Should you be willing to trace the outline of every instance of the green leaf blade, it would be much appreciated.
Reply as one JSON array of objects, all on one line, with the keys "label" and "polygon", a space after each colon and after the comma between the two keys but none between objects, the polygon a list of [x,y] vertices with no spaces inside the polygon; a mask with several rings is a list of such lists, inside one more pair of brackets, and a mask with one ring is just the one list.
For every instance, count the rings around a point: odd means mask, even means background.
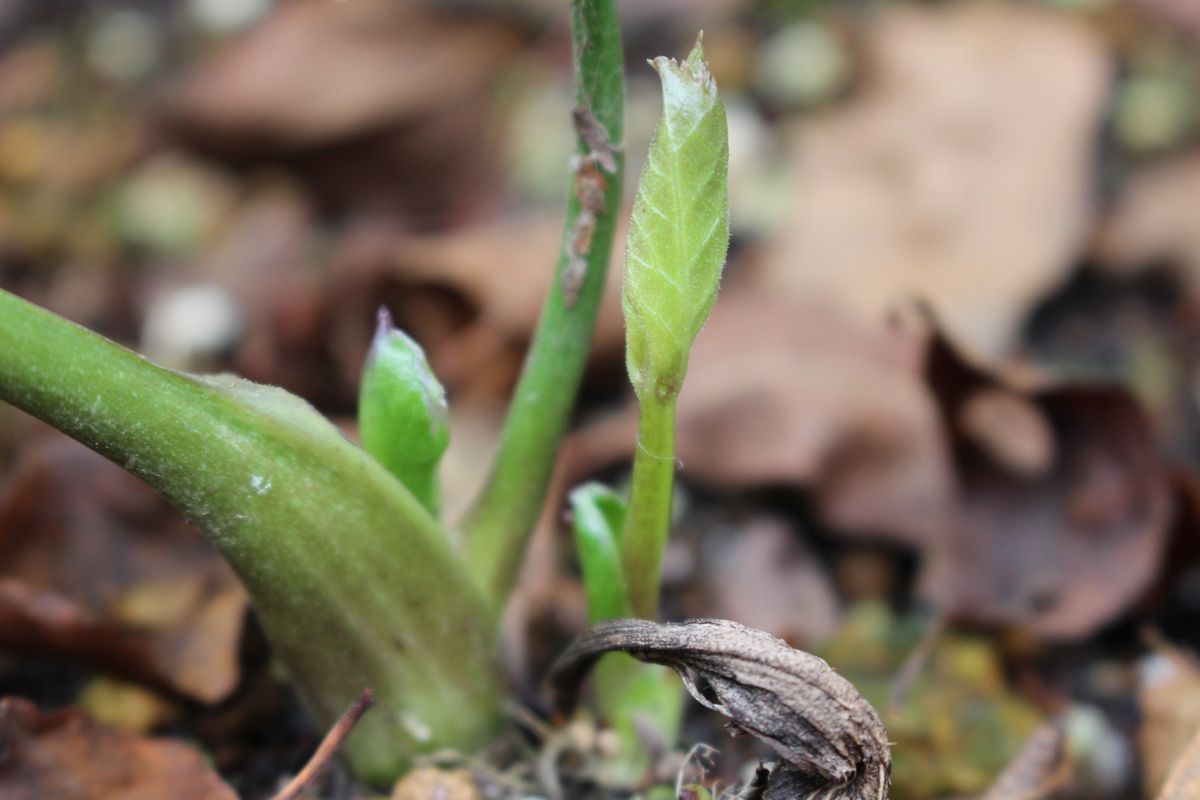
[{"label": "green leaf blade", "polygon": [[708,69],[699,40],[689,56],[681,64],[661,56],[652,62],[662,81],[663,110],[638,187],[628,239],[625,278],[622,297],[627,329],[627,366],[638,397],[654,394],[660,399],[676,396],[686,373],[688,351],[714,305],[729,238],[729,205],[727,184],[728,140],[725,114],[714,79]]},{"label": "green leaf blade", "polygon": [[621,497],[604,485],[597,483],[588,483],[574,489],[569,498],[573,514],[573,531],[582,570],[590,623],[631,616],[627,587],[621,561],[620,538],[626,515],[626,505]]}]

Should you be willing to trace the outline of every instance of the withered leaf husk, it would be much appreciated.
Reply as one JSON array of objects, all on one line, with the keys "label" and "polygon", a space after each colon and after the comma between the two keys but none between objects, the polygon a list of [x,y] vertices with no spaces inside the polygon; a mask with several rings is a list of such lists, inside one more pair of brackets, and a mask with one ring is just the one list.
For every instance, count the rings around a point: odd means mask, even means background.
[{"label": "withered leaf husk", "polygon": [[641,661],[673,667],[697,702],[730,718],[735,727],[767,743],[783,759],[771,774],[765,800],[800,800],[819,797],[835,800],[884,800],[890,787],[891,759],[886,731],[877,713],[855,688],[818,657],[795,649],[769,634],[726,620],[703,619],[664,624],[640,620],[618,620],[599,624],[569,647],[551,670],[550,684],[556,707],[567,712],[575,706],[583,677],[601,654],[623,651]]}]

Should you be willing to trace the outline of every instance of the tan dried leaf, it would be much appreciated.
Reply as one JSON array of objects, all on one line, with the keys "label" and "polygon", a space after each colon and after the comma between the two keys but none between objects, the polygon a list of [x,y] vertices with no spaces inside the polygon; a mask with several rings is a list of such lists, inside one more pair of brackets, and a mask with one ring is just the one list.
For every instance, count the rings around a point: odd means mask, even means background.
[{"label": "tan dried leaf", "polygon": [[795,297],[823,296],[877,325],[895,304],[923,297],[936,307],[956,336],[991,355],[1008,346],[1029,306],[1062,280],[1073,264],[1089,225],[1092,157],[1108,83],[1107,56],[1096,32],[1079,19],[1026,5],[978,2],[962,4],[890,6],[867,33],[865,61],[872,66],[860,95],[847,106],[805,122],[798,130],[793,153],[791,207],[765,265],[765,284]]}]

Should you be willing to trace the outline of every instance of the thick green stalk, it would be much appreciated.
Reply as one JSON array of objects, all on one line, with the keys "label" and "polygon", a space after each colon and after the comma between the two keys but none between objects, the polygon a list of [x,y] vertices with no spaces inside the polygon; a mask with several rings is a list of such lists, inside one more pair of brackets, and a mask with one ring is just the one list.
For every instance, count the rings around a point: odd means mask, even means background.
[{"label": "thick green stalk", "polygon": [[245,582],[271,641],[319,724],[330,725],[364,688],[372,689],[379,704],[357,727],[344,750],[354,770],[368,781],[387,783],[418,753],[446,747],[465,749],[484,743],[497,729],[502,688],[494,658],[495,635],[487,605],[439,525],[400,483],[303,401],[280,390],[229,377],[199,378],[166,370],[109,341],[0,290],[0,397],[100,452],[155,487],[204,529]]},{"label": "thick green stalk", "polygon": [[511,405],[492,472],[480,497],[463,524],[469,567],[497,609],[502,606],[516,578],[527,540],[542,508],[557,452],[582,378],[606,276],[620,203],[623,166],[623,52],[614,0],[572,0],[578,157],[568,203],[564,238],[553,281]]},{"label": "thick green stalk", "polygon": [[635,616],[652,620],[657,619],[661,563],[669,529],[675,465],[675,398],[660,399],[652,396],[641,398],[637,447],[634,462],[630,500],[625,529],[621,539],[623,565],[628,588],[631,608]]}]

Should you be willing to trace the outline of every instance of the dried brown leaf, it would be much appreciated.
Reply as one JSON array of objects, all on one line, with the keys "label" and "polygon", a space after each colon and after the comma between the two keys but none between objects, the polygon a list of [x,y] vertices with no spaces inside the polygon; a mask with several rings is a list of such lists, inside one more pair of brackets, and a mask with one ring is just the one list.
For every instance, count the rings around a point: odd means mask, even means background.
[{"label": "dried brown leaf", "polygon": [[786,224],[772,245],[763,279],[773,290],[795,297],[821,297],[878,325],[893,306],[919,296],[936,306],[955,335],[992,355],[1009,345],[1031,304],[1066,277],[1086,234],[1090,216],[1092,151],[1104,109],[1108,67],[1102,41],[1083,21],[1024,4],[976,2],[960,4],[894,4],[867,30],[864,59],[871,67],[859,96],[845,106],[797,127]]},{"label": "dried brown leaf", "polygon": [[[1170,477],[1157,453],[1150,421],[1131,394],[1120,387],[1094,384],[1048,385],[1038,389],[1023,389],[1010,380],[969,363],[946,338],[933,337],[926,370],[950,440],[959,486],[959,513],[948,542],[931,548],[923,577],[924,590],[952,615],[989,623],[1016,624],[1043,636],[1070,638],[1086,637],[1127,610],[1148,588],[1159,571],[1171,528],[1172,490]],[[987,434],[980,429],[981,417],[965,428],[963,411],[981,395],[995,397],[1000,392],[1021,399],[1020,414],[991,415]],[[1005,438],[1030,438],[1030,442],[996,445]]]},{"label": "dried brown leaf", "polygon": [[233,690],[239,676],[238,651],[248,600],[243,587],[202,535],[149,488],[97,454],[56,435],[31,444],[0,500],[0,647],[83,659],[98,667],[159,686],[168,686],[201,701],[215,702]]},{"label": "dried brown leaf", "polygon": [[1133,175],[1123,188],[1113,211],[1101,229],[1096,245],[1096,254],[1102,265],[1117,273],[1126,274],[1164,265],[1172,269],[1192,292],[1200,285],[1200,232],[1189,212],[1200,200],[1200,156],[1192,154],[1145,166]]},{"label": "dried brown leaf", "polygon": [[0,699],[0,796],[8,800],[218,800],[237,800],[235,793],[212,772],[198,752],[181,742],[140,737],[104,728],[73,709],[43,715],[31,702],[16,698]]},{"label": "dried brown leaf", "polygon": [[730,718],[732,727],[766,742],[784,761],[773,771],[766,800],[786,800],[823,796],[845,800],[883,800],[890,788],[891,758],[886,731],[877,713],[853,686],[817,657],[790,647],[780,639],[731,621],[710,619],[663,624],[640,620],[619,620],[600,624],[572,644],[553,667],[550,680],[556,707],[566,710],[574,706],[582,678],[600,656],[611,651],[624,651],[640,661],[673,667],[697,702]]},{"label": "dried brown leaf", "polygon": [[280,5],[261,24],[199,68],[176,93],[175,114],[189,128],[221,140],[255,139],[293,148],[324,144],[394,123],[451,111],[456,106],[480,106],[501,64],[514,53],[521,40],[514,30],[490,18],[483,24],[466,16],[427,10],[420,3],[391,0],[358,0],[352,3],[330,3],[319,0],[301,0]]}]

